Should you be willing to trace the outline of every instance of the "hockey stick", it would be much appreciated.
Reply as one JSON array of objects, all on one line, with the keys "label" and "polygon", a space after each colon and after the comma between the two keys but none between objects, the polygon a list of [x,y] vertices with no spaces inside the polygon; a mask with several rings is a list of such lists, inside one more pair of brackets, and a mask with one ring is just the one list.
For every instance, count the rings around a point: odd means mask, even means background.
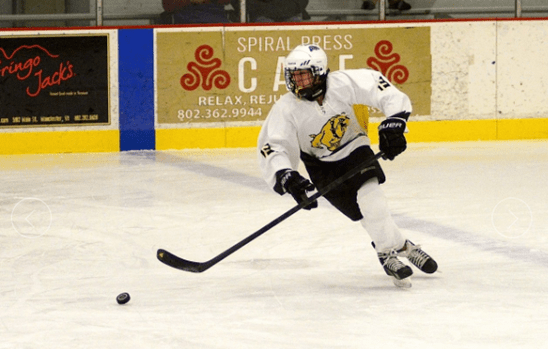
[{"label": "hockey stick", "polygon": [[174,268],[190,272],[199,273],[203,272],[215,265],[227,257],[243,247],[295,213],[312,202],[316,200],[341,184],[345,181],[362,171],[384,155],[382,152],[379,152],[353,169],[349,171],[319,191],[314,194],[306,201],[292,208],[257,231],[233,246],[208,261],[202,262],[195,262],[183,259],[163,249],[157,250],[157,258],[163,263]]}]

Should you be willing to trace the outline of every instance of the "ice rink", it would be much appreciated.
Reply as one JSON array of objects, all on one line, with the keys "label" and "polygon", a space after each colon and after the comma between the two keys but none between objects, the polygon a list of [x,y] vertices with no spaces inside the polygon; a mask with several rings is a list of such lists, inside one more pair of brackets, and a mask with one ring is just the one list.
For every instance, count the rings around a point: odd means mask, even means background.
[{"label": "ice rink", "polygon": [[[164,248],[190,260],[205,261],[230,247],[294,206],[290,196],[278,196],[261,180],[254,149],[5,156],[0,156],[0,349],[163,348],[210,349],[427,348],[548,348],[548,141],[511,141],[414,144],[393,162],[382,161],[388,180],[383,186],[395,219],[405,235],[438,260],[439,272],[429,276],[415,269],[411,289],[397,289],[383,272],[362,226],[347,219],[322,199],[317,210],[300,211],[203,274],[194,274],[166,267],[156,259],[157,248]],[[121,292],[130,292],[132,299],[127,305],[118,305],[114,299]]]}]

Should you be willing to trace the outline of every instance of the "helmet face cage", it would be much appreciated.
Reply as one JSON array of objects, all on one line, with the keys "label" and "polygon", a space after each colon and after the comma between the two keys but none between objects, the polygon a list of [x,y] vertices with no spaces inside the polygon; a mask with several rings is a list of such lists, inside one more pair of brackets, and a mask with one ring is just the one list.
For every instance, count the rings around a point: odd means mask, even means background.
[{"label": "helmet face cage", "polygon": [[313,86],[317,84],[319,82],[321,74],[315,66],[313,66],[308,68],[302,69],[285,69],[285,78],[288,89],[294,93],[300,89],[295,79],[295,72],[302,70],[307,70],[311,72],[313,82]]},{"label": "helmet face cage", "polygon": [[[284,74],[287,88],[298,98],[304,98],[309,100],[313,100],[325,92],[325,84],[327,75],[329,71],[327,68],[327,57],[324,51],[318,45],[299,45],[287,56],[284,67]],[[294,77],[294,72],[299,70],[306,70],[310,71],[313,79],[313,85],[309,88],[299,88],[296,83]]]}]

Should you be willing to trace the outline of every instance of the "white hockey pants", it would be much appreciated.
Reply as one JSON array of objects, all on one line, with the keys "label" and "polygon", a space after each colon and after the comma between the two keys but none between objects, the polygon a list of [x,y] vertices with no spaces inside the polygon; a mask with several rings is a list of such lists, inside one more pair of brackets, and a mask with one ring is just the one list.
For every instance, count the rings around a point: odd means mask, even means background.
[{"label": "white hockey pants", "polygon": [[387,252],[392,249],[399,249],[403,247],[405,240],[395,223],[389,211],[386,197],[379,184],[377,178],[373,178],[369,180],[358,190],[357,199],[363,217],[360,222],[370,236],[374,243],[377,252]]}]

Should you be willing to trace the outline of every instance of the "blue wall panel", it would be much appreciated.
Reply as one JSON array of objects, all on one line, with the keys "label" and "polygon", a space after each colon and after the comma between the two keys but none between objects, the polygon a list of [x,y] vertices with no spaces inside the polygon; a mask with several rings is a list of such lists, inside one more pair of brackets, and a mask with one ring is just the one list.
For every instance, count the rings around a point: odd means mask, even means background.
[{"label": "blue wall panel", "polygon": [[154,110],[154,72],[153,29],[122,29],[118,31],[119,49],[119,86],[120,122],[120,151],[155,149]]}]

